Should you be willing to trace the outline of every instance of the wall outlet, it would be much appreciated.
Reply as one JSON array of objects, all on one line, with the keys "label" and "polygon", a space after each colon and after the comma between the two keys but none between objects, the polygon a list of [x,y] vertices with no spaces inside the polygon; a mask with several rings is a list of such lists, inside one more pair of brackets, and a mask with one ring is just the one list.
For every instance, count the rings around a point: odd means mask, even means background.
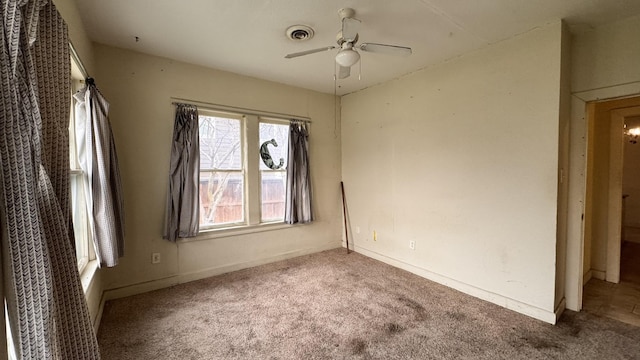
[{"label": "wall outlet", "polygon": [[360,227],[358,226],[356,226],[356,234],[360,234]]},{"label": "wall outlet", "polygon": [[415,250],[415,241],[413,240],[412,239],[409,243],[409,248],[413,250]]},{"label": "wall outlet", "polygon": [[152,253],[152,257],[151,262],[153,264],[157,264],[161,262],[161,257],[160,253]]},{"label": "wall outlet", "polygon": [[373,234],[373,241],[377,241],[377,233],[374,229]]}]

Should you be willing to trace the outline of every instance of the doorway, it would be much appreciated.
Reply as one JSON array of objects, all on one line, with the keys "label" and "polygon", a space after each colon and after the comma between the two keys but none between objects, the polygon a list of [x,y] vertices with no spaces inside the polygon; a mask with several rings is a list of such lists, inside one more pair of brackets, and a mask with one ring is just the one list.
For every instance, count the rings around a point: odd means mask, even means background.
[{"label": "doorway", "polygon": [[[587,189],[585,199],[584,250],[584,270],[583,309],[640,326],[640,282],[635,282],[635,264],[640,260],[640,242],[637,245],[628,241],[637,229],[639,241],[640,239],[640,138],[633,144],[625,133],[625,124],[629,127],[640,126],[640,97],[588,103],[588,114]],[[638,159],[634,160],[637,152]]]},{"label": "doorway", "polygon": [[640,289],[640,115],[633,115],[624,118],[626,136],[623,140],[622,191],[622,225],[621,236],[620,283],[627,283],[635,285]]}]

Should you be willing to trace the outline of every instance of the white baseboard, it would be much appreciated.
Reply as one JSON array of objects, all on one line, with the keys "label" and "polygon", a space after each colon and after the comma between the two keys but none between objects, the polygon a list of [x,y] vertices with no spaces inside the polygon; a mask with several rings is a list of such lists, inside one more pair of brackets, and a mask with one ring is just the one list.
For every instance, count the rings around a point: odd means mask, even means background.
[{"label": "white baseboard", "polygon": [[356,246],[355,251],[361,254],[413,273],[417,275],[457,290],[480,299],[487,301],[517,312],[551,324],[555,324],[557,319],[564,309],[564,298],[561,303],[562,309],[559,307],[552,312],[497,294],[470,285],[427,270],[381,254]]},{"label": "white baseboard", "polygon": [[591,269],[593,270],[590,270],[592,274],[592,278],[593,278],[604,281],[606,278],[606,273],[605,271],[595,270]]},{"label": "white baseboard", "polygon": [[583,278],[583,286],[587,284],[593,277],[593,272],[591,269],[587,271]]},{"label": "white baseboard", "polygon": [[140,294],[189,282],[248,268],[310,254],[333,249],[340,247],[340,243],[332,242],[314,248],[300,249],[280,254],[251,261],[225,265],[210,268],[194,272],[179,274],[170,277],[134,284],[112,289],[106,289],[103,293],[97,317],[94,326],[97,332],[106,301]]},{"label": "white baseboard", "polygon": [[628,242],[639,243],[640,243],[640,224],[634,223],[630,224],[626,224],[623,228],[622,234],[623,236],[623,240]]},{"label": "white baseboard", "polygon": [[563,297],[562,299],[556,308],[554,312],[556,317],[556,321],[553,323],[556,324],[562,314],[566,308],[566,298]]},{"label": "white baseboard", "polygon": [[102,294],[97,313],[93,323],[94,331],[97,336],[98,333],[100,324],[106,300],[105,299],[105,293],[103,290]]},{"label": "white baseboard", "polygon": [[634,243],[640,243],[640,237],[634,236],[636,237],[628,237],[623,241]]}]

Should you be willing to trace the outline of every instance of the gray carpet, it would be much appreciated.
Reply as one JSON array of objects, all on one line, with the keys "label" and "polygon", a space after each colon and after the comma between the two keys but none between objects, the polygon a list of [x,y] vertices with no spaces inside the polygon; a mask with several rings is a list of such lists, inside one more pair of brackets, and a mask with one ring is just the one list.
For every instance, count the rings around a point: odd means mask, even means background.
[{"label": "gray carpet", "polygon": [[567,311],[558,324],[553,326],[472,297],[355,253],[347,255],[342,248],[248,269],[127,298],[106,302],[98,337],[104,359],[640,359],[640,328],[590,314]]}]

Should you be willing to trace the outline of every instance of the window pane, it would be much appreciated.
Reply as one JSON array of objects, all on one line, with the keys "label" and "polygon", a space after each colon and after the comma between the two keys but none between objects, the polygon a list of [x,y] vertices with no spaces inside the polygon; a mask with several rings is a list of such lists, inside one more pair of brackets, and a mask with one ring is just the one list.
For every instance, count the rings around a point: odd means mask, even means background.
[{"label": "window pane", "polygon": [[71,100],[70,112],[69,133],[69,146],[70,152],[69,150],[70,169],[79,169],[77,157],[76,143],[75,130],[75,113],[74,100],[72,95]]},{"label": "window pane", "polygon": [[[265,123],[261,122],[259,131],[260,133],[260,146],[266,142],[266,141],[275,140],[277,147],[271,144],[267,145],[270,154],[273,161],[277,166],[282,158],[283,164],[282,169],[286,168],[287,160],[288,146],[289,126],[284,124],[279,124]],[[260,170],[268,170],[268,168],[261,159],[260,164]]]},{"label": "window pane", "polygon": [[242,169],[241,137],[240,124],[241,120],[206,116],[199,116],[200,154],[200,169],[206,169],[229,170],[238,170]]},{"label": "window pane", "polygon": [[202,227],[230,223],[238,223],[244,221],[244,209],[243,205],[244,187],[243,174],[238,172],[231,172],[214,171],[210,172],[200,172],[200,226]]},{"label": "window pane", "polygon": [[284,220],[285,205],[286,171],[261,171],[261,222]]},{"label": "window pane", "polygon": [[84,187],[83,185],[84,175],[80,173],[81,174],[71,174],[70,178],[72,211],[72,219],[74,230],[76,252],[79,270],[81,271],[88,262],[89,258],[88,239],[89,241],[87,211],[85,203]]},{"label": "window pane", "polygon": [[285,208],[286,170],[288,147],[289,125],[285,124],[266,123],[261,122],[259,127],[260,141],[260,146],[269,141],[274,140],[277,146],[272,143],[266,145],[274,164],[279,166],[282,161],[283,166],[277,170],[270,169],[261,158],[260,164],[261,176],[261,221],[265,222],[283,220]]}]

